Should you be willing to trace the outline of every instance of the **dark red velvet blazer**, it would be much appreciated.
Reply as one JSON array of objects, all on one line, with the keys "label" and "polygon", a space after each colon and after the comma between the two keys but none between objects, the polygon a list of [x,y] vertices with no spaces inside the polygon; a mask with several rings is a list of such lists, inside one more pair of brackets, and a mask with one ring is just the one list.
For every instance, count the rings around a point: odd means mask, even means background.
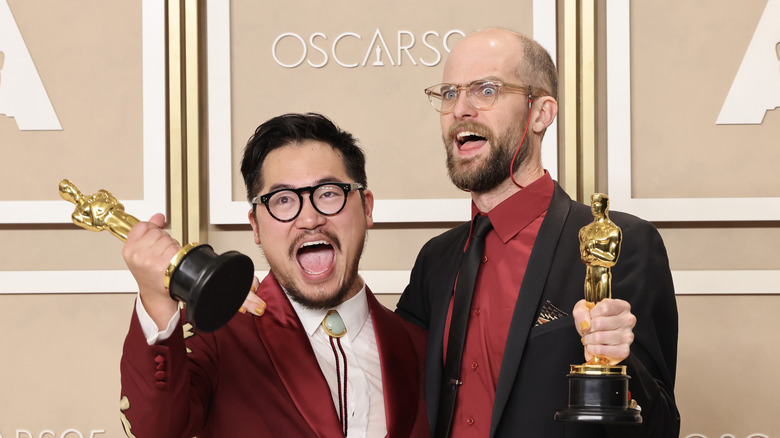
[{"label": "dark red velvet blazer", "polygon": [[[320,370],[309,341],[294,310],[273,275],[269,274],[261,284],[258,293],[267,303],[267,310],[262,317],[239,313],[224,327],[212,333],[192,333],[183,320],[184,336],[175,335],[158,345],[148,346],[135,313],[124,346],[121,368],[122,396],[127,398],[130,407],[122,412],[134,435],[139,438],[244,437],[341,437],[339,420],[325,379]],[[368,303],[376,335],[382,370],[388,437],[429,437],[424,397],[423,381],[426,332],[405,321],[379,303],[371,292],[367,291]]]}]

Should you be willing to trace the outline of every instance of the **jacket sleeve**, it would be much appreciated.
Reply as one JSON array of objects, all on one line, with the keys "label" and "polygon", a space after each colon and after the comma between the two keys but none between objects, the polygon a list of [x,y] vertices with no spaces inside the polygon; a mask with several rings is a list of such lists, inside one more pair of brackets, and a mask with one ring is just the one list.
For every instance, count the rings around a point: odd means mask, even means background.
[{"label": "jacket sleeve", "polygon": [[415,264],[410,275],[410,280],[397,304],[396,313],[409,322],[427,330],[429,327],[431,311],[431,304],[428,296],[429,292],[426,283],[429,277],[423,274],[428,272],[426,253],[431,244],[430,240],[421,250],[417,257]]},{"label": "jacket sleeve", "polygon": [[[434,304],[448,303],[454,287],[454,281],[469,231],[470,222],[466,222],[428,241],[420,251],[410,275],[410,281],[399,300],[395,311],[404,319],[426,330],[430,329],[432,314],[448,310],[439,308],[433,309]],[[445,294],[440,296],[435,294]]]},{"label": "jacket sleeve", "polygon": [[630,356],[623,362],[630,376],[629,387],[632,398],[640,404],[643,421],[641,426],[628,428],[616,426],[609,428],[610,436],[675,437],[679,436],[680,418],[674,396],[677,353],[678,317],[674,288],[666,250],[658,232],[648,221],[636,220],[623,227],[624,241],[620,259],[613,270],[613,298],[626,299],[631,305],[631,310],[637,318]]},{"label": "jacket sleeve", "polygon": [[[149,438],[190,438],[198,433],[203,426],[208,405],[213,389],[212,376],[216,375],[216,353],[211,335],[199,334],[195,337],[182,315],[179,321],[177,331],[168,339],[157,344],[149,346],[143,334],[137,315],[134,311],[124,345],[120,364],[121,378],[121,387],[120,417],[128,437]],[[198,353],[194,358],[188,358],[188,347],[196,349]],[[190,338],[185,345],[185,337]]]}]

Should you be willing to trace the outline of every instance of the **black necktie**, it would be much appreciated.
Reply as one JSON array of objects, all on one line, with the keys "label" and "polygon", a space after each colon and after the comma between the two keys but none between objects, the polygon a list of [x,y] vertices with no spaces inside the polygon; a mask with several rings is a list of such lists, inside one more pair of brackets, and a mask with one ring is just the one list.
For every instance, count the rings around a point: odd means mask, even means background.
[{"label": "black necktie", "polygon": [[478,215],[475,219],[474,228],[470,243],[461,261],[455,291],[448,341],[445,366],[441,388],[439,408],[435,431],[435,437],[442,438],[449,436],[458,389],[462,382],[459,381],[463,349],[465,341],[467,325],[475,283],[485,245],[484,237],[493,226],[487,216]]}]

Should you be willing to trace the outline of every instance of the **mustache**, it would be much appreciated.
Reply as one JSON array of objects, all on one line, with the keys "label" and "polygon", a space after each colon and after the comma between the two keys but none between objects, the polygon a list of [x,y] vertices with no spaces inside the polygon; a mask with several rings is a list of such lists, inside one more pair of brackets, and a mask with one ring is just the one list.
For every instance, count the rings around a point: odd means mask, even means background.
[{"label": "mustache", "polygon": [[468,131],[476,134],[489,140],[493,138],[492,130],[486,126],[480,123],[469,120],[454,123],[449,129],[446,138],[451,142],[457,140],[457,133],[461,131]]},{"label": "mustache", "polygon": [[337,251],[341,250],[340,240],[335,234],[329,231],[323,230],[318,230],[314,232],[301,232],[293,241],[290,245],[288,252],[289,257],[292,258],[296,255],[296,249],[301,242],[305,239],[310,238],[314,236],[320,235],[324,237],[331,242],[334,247]]}]

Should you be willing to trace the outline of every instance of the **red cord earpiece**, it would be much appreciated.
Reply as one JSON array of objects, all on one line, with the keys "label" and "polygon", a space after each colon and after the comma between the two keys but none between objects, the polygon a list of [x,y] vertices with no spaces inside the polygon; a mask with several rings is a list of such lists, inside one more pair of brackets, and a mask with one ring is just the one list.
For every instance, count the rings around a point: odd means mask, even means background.
[{"label": "red cord earpiece", "polygon": [[531,110],[533,99],[530,88],[529,86],[528,105],[528,119],[524,131],[523,135],[510,163],[510,176],[512,181],[515,185],[521,189],[525,188],[517,182],[514,177],[514,163],[517,156],[522,146],[527,133],[528,127],[530,123],[531,117]]}]

